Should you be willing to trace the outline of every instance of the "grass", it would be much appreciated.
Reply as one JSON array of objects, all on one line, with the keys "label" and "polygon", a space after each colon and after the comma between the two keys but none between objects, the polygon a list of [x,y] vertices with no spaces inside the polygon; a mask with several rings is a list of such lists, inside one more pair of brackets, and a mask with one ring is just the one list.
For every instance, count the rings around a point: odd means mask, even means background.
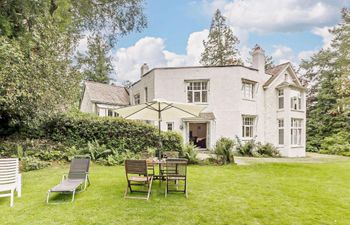
[{"label": "grass", "polygon": [[23,174],[23,198],[16,198],[14,208],[8,207],[10,198],[0,198],[0,224],[168,224],[314,224],[350,224],[350,162],[333,162],[318,164],[279,164],[275,163],[255,164],[247,166],[189,166],[189,199],[180,194],[171,194],[165,199],[163,188],[160,188],[158,182],[154,182],[153,191],[150,201],[127,199],[123,199],[123,193],[126,184],[123,167],[106,167],[95,165],[91,166],[91,178],[92,184],[85,193],[78,194],[74,203],[55,205],[45,205],[45,198],[48,189],[59,182],[61,175],[69,170],[67,166],[58,166],[30,172]]}]

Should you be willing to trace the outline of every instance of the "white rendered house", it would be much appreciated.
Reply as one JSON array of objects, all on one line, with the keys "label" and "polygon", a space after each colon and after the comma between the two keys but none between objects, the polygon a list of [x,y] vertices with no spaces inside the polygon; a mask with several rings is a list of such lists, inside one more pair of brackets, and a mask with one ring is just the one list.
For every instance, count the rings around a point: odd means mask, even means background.
[{"label": "white rendered house", "polygon": [[165,99],[169,101],[199,104],[207,106],[199,118],[191,118],[172,121],[161,121],[162,130],[172,130],[181,132],[186,142],[193,142],[202,149],[212,148],[220,137],[234,138],[238,136],[241,140],[255,139],[263,143],[271,143],[277,147],[283,156],[294,157],[300,157],[305,156],[305,89],[301,84],[290,63],[285,63],[265,71],[265,58],[263,50],[258,46],[253,49],[252,67],[238,66],[201,66],[156,68],[149,70],[146,64],[142,66],[140,80],[134,83],[129,89],[130,103],[132,105],[143,103],[155,99]]}]

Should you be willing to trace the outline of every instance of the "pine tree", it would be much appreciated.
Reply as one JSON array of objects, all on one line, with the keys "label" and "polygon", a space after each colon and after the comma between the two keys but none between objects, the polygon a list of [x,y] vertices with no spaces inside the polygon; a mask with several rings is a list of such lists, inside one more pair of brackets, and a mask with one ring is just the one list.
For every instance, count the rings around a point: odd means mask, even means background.
[{"label": "pine tree", "polygon": [[111,58],[108,54],[109,52],[109,48],[100,35],[97,35],[93,37],[89,37],[88,42],[88,49],[85,55],[78,53],[78,60],[80,68],[81,68],[84,79],[104,83],[109,83],[109,76],[113,69],[111,62]]},{"label": "pine tree", "polygon": [[207,41],[203,41],[204,48],[204,52],[201,54],[201,58],[200,63],[204,65],[210,65],[219,66],[237,64],[242,64],[242,61],[239,59],[237,46],[239,43],[238,37],[234,36],[233,32],[230,28],[226,23],[226,19],[221,13],[219,9],[217,9],[211,24],[210,30]]},{"label": "pine tree", "polygon": [[308,82],[307,105],[307,150],[316,151],[321,150],[322,142],[327,138],[336,136],[340,134],[350,135],[350,116],[349,111],[344,110],[344,102],[348,101],[349,97],[348,93],[350,88],[349,83],[349,70],[350,62],[349,57],[350,53],[349,42],[349,31],[350,23],[348,10],[342,10],[343,19],[337,28],[331,31],[335,35],[331,49],[324,49],[312,56],[310,60],[302,62],[301,67],[305,72],[304,79]]},{"label": "pine tree", "polygon": [[275,66],[274,61],[272,57],[273,56],[266,56],[265,61],[265,70],[267,70],[273,68]]}]

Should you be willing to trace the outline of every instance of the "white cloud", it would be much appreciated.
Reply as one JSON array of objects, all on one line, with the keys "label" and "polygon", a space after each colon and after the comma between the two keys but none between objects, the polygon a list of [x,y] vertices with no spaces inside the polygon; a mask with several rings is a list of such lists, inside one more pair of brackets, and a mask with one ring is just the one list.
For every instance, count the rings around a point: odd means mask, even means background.
[{"label": "white cloud", "polygon": [[309,58],[316,53],[318,52],[315,50],[306,50],[308,51],[303,51],[299,52],[298,57],[298,59],[299,61],[311,59]]},{"label": "white cloud", "polygon": [[140,77],[140,68],[143,63],[147,63],[150,68],[169,66],[186,66],[199,65],[200,56],[204,48],[203,45],[203,41],[207,38],[209,31],[207,30],[191,33],[188,39],[186,51],[185,55],[176,54],[165,49],[165,44],[164,39],[152,37],[145,37],[141,39],[132,46],[118,49],[113,58],[113,64],[117,74],[117,78],[120,82],[124,80],[137,81]]},{"label": "white cloud", "polygon": [[214,0],[209,2],[204,0],[204,7],[208,7],[210,5],[213,12],[217,7],[221,9],[223,13],[227,18],[231,26],[236,27],[250,31],[263,32],[289,32],[309,30],[313,27],[320,27],[330,25],[332,25],[338,21],[340,14],[340,9],[347,4],[350,0],[323,0],[316,1],[294,0],[258,0],[236,0],[232,1]]},{"label": "white cloud", "polygon": [[296,59],[293,51],[290,47],[282,45],[275,45],[273,46],[274,50],[272,54],[272,56],[275,61],[275,63],[279,64],[287,62],[291,62],[295,63],[296,61]]},{"label": "white cloud", "polygon": [[331,43],[334,37],[334,35],[328,31],[331,29],[335,27],[326,26],[324,27],[316,27],[312,29],[312,33],[321,37],[322,37],[323,44],[323,48],[327,48],[331,47]]}]

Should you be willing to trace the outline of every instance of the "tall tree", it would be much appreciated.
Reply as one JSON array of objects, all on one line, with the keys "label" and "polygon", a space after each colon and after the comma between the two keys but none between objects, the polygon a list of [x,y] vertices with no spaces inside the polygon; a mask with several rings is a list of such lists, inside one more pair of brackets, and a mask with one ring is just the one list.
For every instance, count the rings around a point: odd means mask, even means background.
[{"label": "tall tree", "polygon": [[96,0],[92,1],[80,0],[44,0],[40,1],[34,0],[7,0],[0,3],[0,136],[5,133],[9,133],[10,130],[37,124],[42,119],[52,116],[57,112],[66,111],[76,106],[79,98],[79,84],[82,78],[76,67],[73,63],[76,44],[82,33],[103,33],[103,38],[109,46],[113,46],[119,36],[125,35],[129,32],[142,29],[146,24],[143,12],[142,0]]},{"label": "tall tree", "polygon": [[109,49],[108,44],[104,41],[100,35],[92,36],[88,39],[88,49],[85,55],[78,52],[78,60],[84,79],[104,83],[108,83],[110,79],[109,78],[110,74],[113,69],[111,62],[111,56],[109,56]]},{"label": "tall tree", "polygon": [[320,150],[322,141],[326,138],[341,133],[350,135],[350,115],[349,111],[344,110],[344,103],[350,97],[347,93],[341,90],[350,90],[349,81],[350,78],[348,73],[350,64],[349,59],[350,54],[349,41],[349,30],[350,23],[348,10],[342,10],[343,19],[337,28],[331,31],[336,36],[332,43],[332,48],[328,49],[324,49],[312,56],[310,60],[302,62],[301,67],[305,72],[304,78],[308,84],[307,103],[307,150],[316,151]]},{"label": "tall tree", "polygon": [[273,68],[275,66],[274,61],[272,57],[273,56],[266,56],[265,59],[265,70]]},{"label": "tall tree", "polygon": [[237,46],[239,43],[238,37],[234,36],[233,32],[230,27],[226,23],[226,19],[221,13],[219,9],[217,9],[212,20],[210,30],[207,41],[203,41],[204,48],[204,52],[201,54],[201,58],[200,63],[204,65],[212,65],[217,66],[237,64],[242,64],[242,62],[238,55],[238,51]]}]

